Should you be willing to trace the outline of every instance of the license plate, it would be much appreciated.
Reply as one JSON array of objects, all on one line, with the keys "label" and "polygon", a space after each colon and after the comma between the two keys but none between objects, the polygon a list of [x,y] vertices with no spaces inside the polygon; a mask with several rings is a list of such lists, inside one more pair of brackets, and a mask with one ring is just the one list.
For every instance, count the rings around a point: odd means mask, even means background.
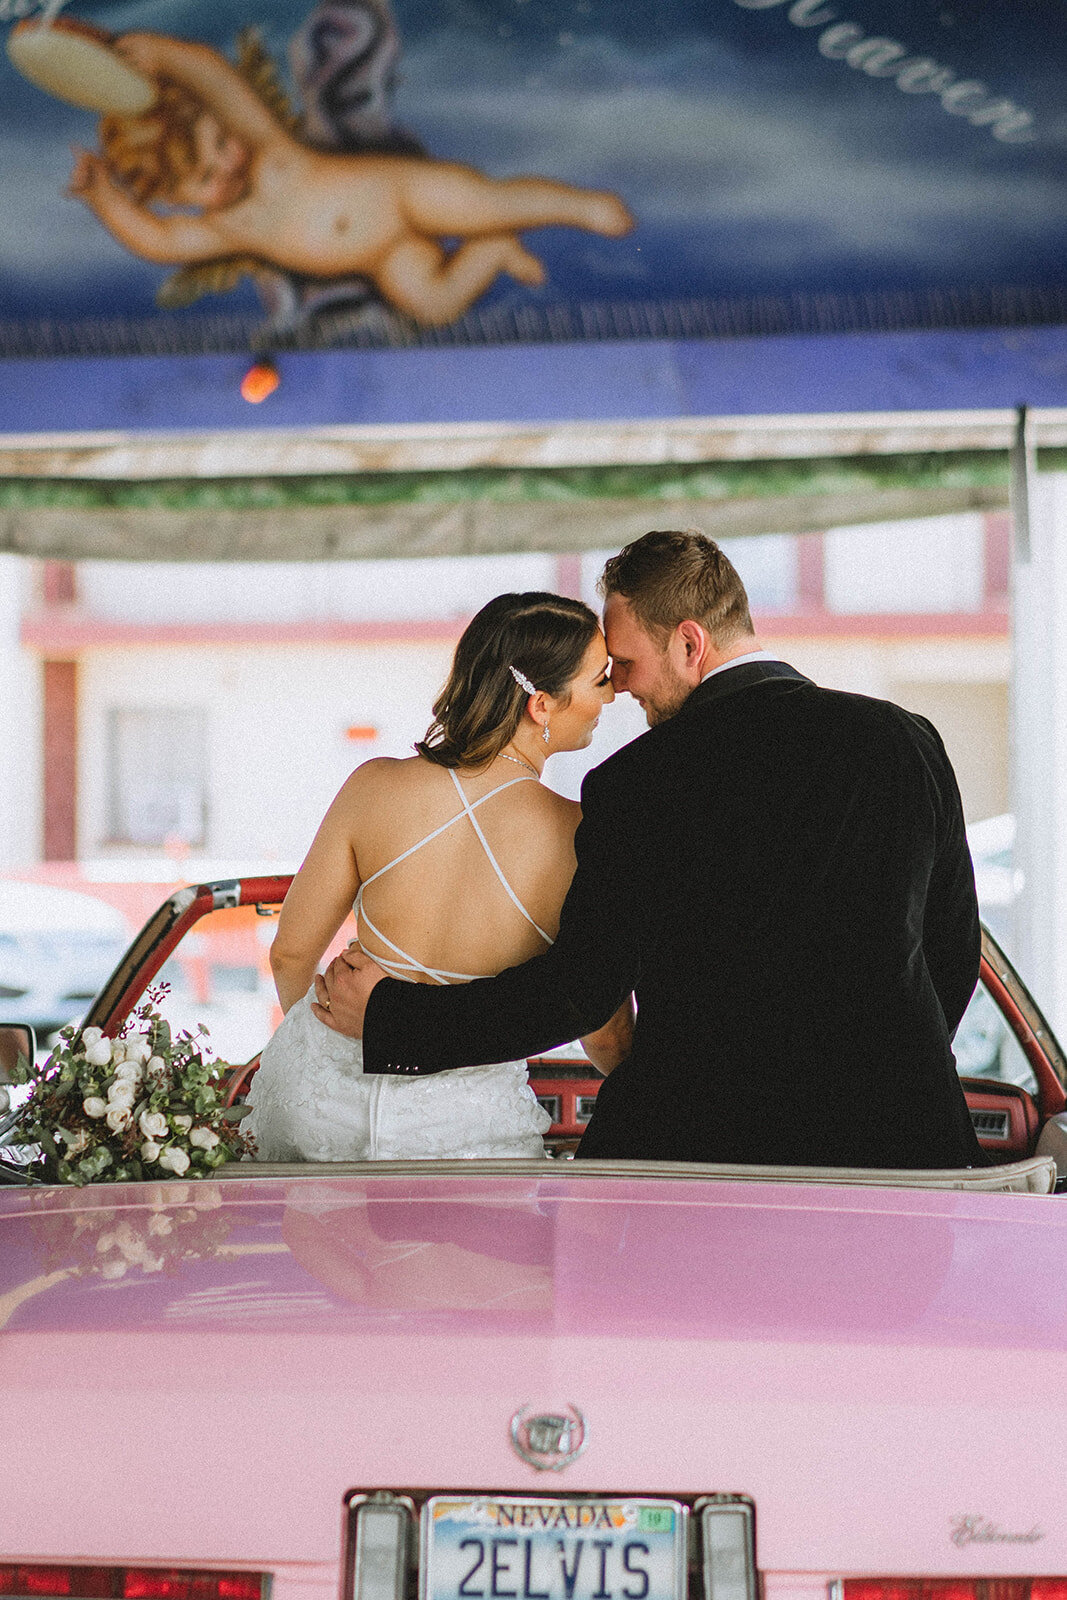
[{"label": "license plate", "polygon": [[686,1507],[671,1500],[628,1498],[473,1497],[431,1497],[422,1510],[421,1600],[686,1600]]}]

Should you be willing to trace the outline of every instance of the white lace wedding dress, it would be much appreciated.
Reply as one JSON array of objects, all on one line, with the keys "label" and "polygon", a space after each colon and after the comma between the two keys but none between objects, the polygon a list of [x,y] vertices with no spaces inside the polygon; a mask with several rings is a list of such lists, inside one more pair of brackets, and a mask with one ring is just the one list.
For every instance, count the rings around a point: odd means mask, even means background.
[{"label": "white lace wedding dress", "polygon": [[[529,1087],[525,1060],[467,1067],[424,1076],[364,1075],[361,1042],[339,1035],[319,1021],[310,1010],[313,988],[291,1008],[263,1051],[247,1097],[254,1108],[242,1126],[256,1138],[258,1160],[318,1162],[418,1158],[530,1157],[543,1155],[542,1137],[552,1122]],[[471,823],[492,867],[515,906],[549,945],[551,941],[518,900],[491,850],[474,813],[477,808],[513,784],[534,779],[515,778],[469,803],[454,771],[449,769],[464,809],[361,884],[354,908],[359,929],[369,931],[397,957],[386,959],[375,950],[367,953],[394,976],[411,980],[419,973],[438,983],[469,981],[474,975],[431,969],[407,954],[371,922],[362,904],[366,887],[465,817]]]}]

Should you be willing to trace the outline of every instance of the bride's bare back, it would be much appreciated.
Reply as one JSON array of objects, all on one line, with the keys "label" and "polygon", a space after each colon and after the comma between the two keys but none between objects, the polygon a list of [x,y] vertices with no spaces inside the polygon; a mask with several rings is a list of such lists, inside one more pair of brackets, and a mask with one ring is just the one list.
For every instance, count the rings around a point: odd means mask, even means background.
[{"label": "bride's bare back", "polygon": [[[546,789],[514,762],[497,761],[481,772],[450,772],[417,759],[394,763],[385,780],[392,793],[391,812],[367,830],[357,853],[367,919],[405,953],[434,970],[471,976],[488,975],[542,952],[558,930],[559,911],[574,869],[573,838],[579,807]],[[359,940],[369,955],[395,956],[362,920]],[[429,840],[402,861],[395,858],[420,840]],[[456,780],[473,811],[464,812]],[[496,861],[505,882],[497,875],[485,846]]]},{"label": "bride's bare back", "polygon": [[[458,769],[456,773],[469,804],[508,784],[473,812],[503,875],[532,922],[517,908],[498,877],[463,805],[449,771],[421,757],[371,760],[352,774],[331,806],[285,902],[272,955],[282,1006],[287,1010],[307,989],[317,964],[365,884],[365,911],[370,921],[398,948],[427,968],[468,975],[489,975],[541,953],[547,946],[537,928],[552,938],[557,930],[560,909],[574,870],[573,836],[580,814],[579,806],[544,787],[517,763],[500,756],[482,770]],[[362,923],[359,940],[369,954],[400,959]],[[375,874],[454,818],[452,825],[370,883]]]}]

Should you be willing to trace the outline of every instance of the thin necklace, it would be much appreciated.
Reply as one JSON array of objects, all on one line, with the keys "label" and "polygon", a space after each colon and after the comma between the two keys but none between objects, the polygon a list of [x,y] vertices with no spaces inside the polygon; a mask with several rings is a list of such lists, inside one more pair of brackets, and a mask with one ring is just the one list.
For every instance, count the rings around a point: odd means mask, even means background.
[{"label": "thin necklace", "polygon": [[523,766],[535,776],[539,780],[540,774],[532,764],[520,758],[509,755],[506,752],[502,751],[497,753],[502,758]]}]

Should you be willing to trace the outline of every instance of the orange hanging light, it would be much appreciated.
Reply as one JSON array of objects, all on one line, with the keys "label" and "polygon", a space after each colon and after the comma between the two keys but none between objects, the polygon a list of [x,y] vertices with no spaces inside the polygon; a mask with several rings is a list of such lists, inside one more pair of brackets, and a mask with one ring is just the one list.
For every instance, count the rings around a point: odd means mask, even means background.
[{"label": "orange hanging light", "polygon": [[255,362],[247,371],[241,381],[240,390],[243,399],[250,404],[259,404],[268,398],[280,385],[280,375],[276,366],[271,358],[264,358]]}]

